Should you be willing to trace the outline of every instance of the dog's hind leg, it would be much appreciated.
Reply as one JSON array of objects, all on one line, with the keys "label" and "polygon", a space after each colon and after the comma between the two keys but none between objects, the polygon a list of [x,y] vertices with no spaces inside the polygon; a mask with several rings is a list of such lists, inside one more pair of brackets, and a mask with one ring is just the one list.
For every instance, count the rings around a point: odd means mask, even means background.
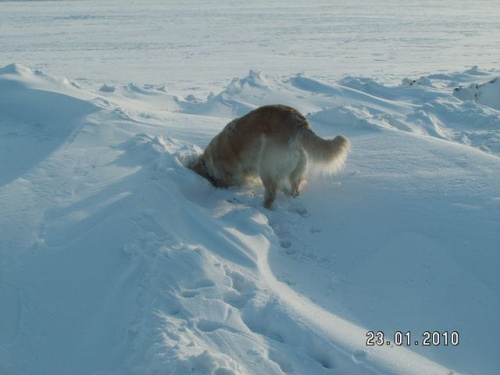
[{"label": "dog's hind leg", "polygon": [[274,150],[276,149],[276,145],[270,143],[263,137],[259,153],[258,160],[259,172],[259,176],[265,189],[264,204],[263,202],[264,207],[269,209],[275,201],[277,194],[278,184],[275,177],[276,173],[276,166],[274,158]]},{"label": "dog's hind leg", "polygon": [[269,209],[275,201],[277,193],[277,184],[273,179],[273,178],[269,176],[264,176],[266,177],[261,177],[265,190],[264,203],[264,207]]},{"label": "dog's hind leg", "polygon": [[307,156],[304,150],[301,148],[298,150],[300,154],[298,162],[295,168],[289,176],[289,179],[291,187],[291,195],[296,198],[300,193],[300,187],[304,179],[304,175],[306,171],[307,165]]}]

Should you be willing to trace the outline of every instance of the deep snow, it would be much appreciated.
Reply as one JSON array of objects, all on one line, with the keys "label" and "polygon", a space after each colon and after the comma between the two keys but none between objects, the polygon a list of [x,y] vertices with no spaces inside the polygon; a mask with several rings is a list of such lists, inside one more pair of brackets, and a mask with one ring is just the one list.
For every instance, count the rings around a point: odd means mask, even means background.
[{"label": "deep snow", "polygon": [[[500,3],[493,0],[421,2],[391,0],[339,2],[214,2],[106,1],[0,1],[0,374],[8,374],[341,374],[498,374],[500,366],[497,336],[500,332],[500,255],[500,110],[498,38]],[[184,167],[227,122],[259,105],[281,103],[301,109],[321,137],[348,136],[353,147],[345,169],[336,176],[312,176],[297,200],[280,195],[273,211],[262,208],[263,188],[247,187],[218,190]],[[396,331],[410,332],[421,345],[366,347],[367,331],[383,331],[391,341]],[[421,347],[423,331],[458,331],[460,345]]]},{"label": "deep snow", "polygon": [[[499,204],[498,111],[482,104],[456,98],[449,86],[450,79],[468,84],[479,70],[423,80],[427,83],[384,86],[369,79],[350,77],[330,86],[302,75],[276,80],[253,70],[247,77],[232,81],[224,91],[204,101],[172,96],[158,86],[116,85],[113,90],[89,90],[72,81],[14,64],[0,69],[0,93],[2,174],[0,225],[1,276],[0,363],[3,374],[96,373],[236,373],[447,374],[451,372],[494,374],[498,368],[494,331],[498,332]],[[325,138],[344,133],[354,146],[345,170],[338,177],[313,177],[298,199],[279,198],[275,210],[261,208],[262,189],[236,188],[218,191],[183,166],[231,118],[267,102],[289,103],[308,114],[315,130]],[[366,330],[384,331],[390,338],[396,330],[411,331],[416,340],[424,330],[459,331],[461,343],[456,347],[366,347]],[[481,81],[490,81],[496,72],[481,72]]]}]

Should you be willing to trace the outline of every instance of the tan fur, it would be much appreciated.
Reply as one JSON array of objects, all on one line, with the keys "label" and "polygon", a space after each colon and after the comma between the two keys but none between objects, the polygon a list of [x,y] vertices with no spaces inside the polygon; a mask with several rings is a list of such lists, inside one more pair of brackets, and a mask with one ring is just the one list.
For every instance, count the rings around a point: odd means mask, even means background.
[{"label": "tan fur", "polygon": [[[265,189],[264,207],[270,208],[276,198],[277,188],[294,197],[298,195],[309,163],[313,168],[329,173],[334,173],[342,167],[350,146],[348,139],[341,135],[331,140],[325,140],[317,136],[304,116],[298,110],[282,105],[271,105],[258,108],[243,116],[232,121],[211,141],[202,155],[191,164],[190,168],[207,179],[216,187],[225,187],[245,184],[260,178]],[[287,186],[286,179],[290,186],[290,190]]]}]

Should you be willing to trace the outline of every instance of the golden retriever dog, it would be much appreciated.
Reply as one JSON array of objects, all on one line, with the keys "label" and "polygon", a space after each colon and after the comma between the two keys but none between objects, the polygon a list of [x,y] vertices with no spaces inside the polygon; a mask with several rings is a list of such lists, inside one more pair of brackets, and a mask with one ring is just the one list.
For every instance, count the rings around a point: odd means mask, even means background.
[{"label": "golden retriever dog", "polygon": [[306,118],[296,109],[282,105],[271,105],[258,108],[239,118],[232,121],[217,135],[213,138],[203,153],[189,167],[194,171],[207,179],[216,187],[224,187],[247,184],[260,179],[265,189],[264,207],[270,208],[275,200],[278,189],[294,197],[298,196],[307,170],[313,169],[328,173],[334,173],[342,168],[350,146],[348,139],[341,135],[329,140],[322,139],[313,132]]}]

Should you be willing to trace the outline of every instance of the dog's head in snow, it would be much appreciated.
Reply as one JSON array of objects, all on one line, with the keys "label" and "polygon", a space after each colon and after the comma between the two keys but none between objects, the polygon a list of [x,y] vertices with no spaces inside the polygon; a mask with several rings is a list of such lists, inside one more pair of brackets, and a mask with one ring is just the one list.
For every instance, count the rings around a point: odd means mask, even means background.
[{"label": "dog's head in snow", "polygon": [[208,180],[213,186],[217,187],[221,187],[213,177],[211,177],[205,162],[204,155],[201,155],[197,157],[188,165],[188,168],[194,171],[194,172]]}]

